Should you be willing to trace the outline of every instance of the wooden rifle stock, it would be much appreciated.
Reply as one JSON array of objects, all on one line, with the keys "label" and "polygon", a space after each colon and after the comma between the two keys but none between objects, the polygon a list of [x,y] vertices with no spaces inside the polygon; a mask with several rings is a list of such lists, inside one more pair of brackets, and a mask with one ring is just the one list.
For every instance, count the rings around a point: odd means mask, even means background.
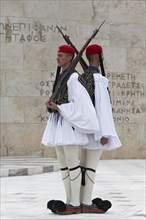
[{"label": "wooden rifle stock", "polygon": [[99,27],[99,28],[94,31],[93,32],[91,36],[86,42],[77,55],[72,62],[68,69],[62,74],[62,78],[57,82],[54,93],[52,95],[50,98],[50,102],[55,102],[58,96],[66,84],[69,78],[75,69],[75,68],[77,64],[81,58],[82,55],[85,49],[91,41],[96,35],[99,31],[99,30],[105,21],[105,19],[100,26]]},{"label": "wooden rifle stock", "polygon": [[[57,84],[60,72],[61,68],[61,67],[58,66],[57,68],[55,81],[54,82],[52,93],[55,91],[55,88]],[[47,107],[47,111],[50,113],[56,112],[56,111],[52,109]]]},{"label": "wooden rifle stock", "polygon": [[[79,52],[73,44],[69,38],[69,36],[68,35],[64,35],[61,29],[57,26],[56,26],[59,31],[62,35],[67,44],[73,47],[75,51],[75,52],[78,56]],[[81,57],[79,62],[80,62],[81,65],[84,71],[88,68],[88,66],[82,57]]]}]

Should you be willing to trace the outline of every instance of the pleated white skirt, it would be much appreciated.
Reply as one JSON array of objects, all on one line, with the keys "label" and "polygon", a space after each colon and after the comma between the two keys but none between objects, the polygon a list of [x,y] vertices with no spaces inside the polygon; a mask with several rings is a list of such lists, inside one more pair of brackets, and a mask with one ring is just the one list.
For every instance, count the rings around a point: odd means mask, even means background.
[{"label": "pleated white skirt", "polygon": [[96,135],[93,134],[93,135],[90,134],[88,135],[89,143],[80,147],[83,149],[92,149],[96,150],[95,149],[108,151],[109,150],[113,150],[118,148],[122,146],[120,139],[119,140],[118,136],[108,136],[108,143],[104,145],[103,146],[100,142],[100,139],[97,139]]},{"label": "pleated white skirt", "polygon": [[58,113],[52,113],[49,118],[43,135],[41,143],[49,147],[55,146],[70,145],[85,145],[89,143],[89,138],[87,134],[84,134],[77,131]]}]

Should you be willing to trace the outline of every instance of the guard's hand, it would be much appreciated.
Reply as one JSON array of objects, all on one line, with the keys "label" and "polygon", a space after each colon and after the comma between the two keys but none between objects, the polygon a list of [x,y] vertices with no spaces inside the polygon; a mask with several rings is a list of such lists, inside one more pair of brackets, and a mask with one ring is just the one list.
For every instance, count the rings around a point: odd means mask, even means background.
[{"label": "guard's hand", "polygon": [[58,107],[55,103],[48,101],[44,104],[46,104],[47,108],[49,108],[59,111],[59,108]]},{"label": "guard's hand", "polygon": [[45,104],[47,108],[50,101],[48,99],[45,103]]},{"label": "guard's hand", "polygon": [[104,137],[103,136],[100,140],[100,142],[103,146],[104,145],[108,143],[108,138]]}]

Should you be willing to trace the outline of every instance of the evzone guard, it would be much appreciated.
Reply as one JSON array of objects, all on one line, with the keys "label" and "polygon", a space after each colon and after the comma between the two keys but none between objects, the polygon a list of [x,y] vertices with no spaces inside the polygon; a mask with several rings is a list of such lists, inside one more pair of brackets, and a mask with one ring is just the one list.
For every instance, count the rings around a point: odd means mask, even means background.
[{"label": "evzone guard", "polygon": [[[100,198],[96,198],[92,200],[92,194],[97,166],[102,152],[104,150],[112,150],[121,146],[121,143],[116,132],[113,120],[109,95],[107,88],[108,88],[108,82],[107,78],[101,75],[101,69],[103,72],[102,47],[99,45],[91,45],[86,48],[86,55],[89,62],[89,66],[85,72],[81,75],[74,71],[69,78],[64,88],[55,102],[46,101],[46,107],[52,110],[42,139],[43,144],[50,147],[55,147],[66,194],[66,202],[59,200],[50,200],[47,204],[47,208],[53,212],[60,215],[65,215],[79,213],[105,213],[111,206],[111,202],[107,200],[103,200]],[[61,73],[59,74],[58,79],[62,77],[62,74],[68,69],[72,62],[74,57],[75,51],[73,47],[67,45],[63,45],[58,48],[57,59],[58,65],[61,69]]]}]

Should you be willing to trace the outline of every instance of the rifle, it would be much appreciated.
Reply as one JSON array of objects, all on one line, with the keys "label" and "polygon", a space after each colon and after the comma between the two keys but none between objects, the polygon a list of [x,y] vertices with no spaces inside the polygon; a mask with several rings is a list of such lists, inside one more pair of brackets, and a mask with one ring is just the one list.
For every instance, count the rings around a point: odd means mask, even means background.
[{"label": "rifle", "polygon": [[[56,26],[59,31],[62,35],[64,39],[67,43],[69,45],[73,47],[75,51],[75,52],[78,56],[79,52],[73,44],[69,38],[69,36],[68,35],[64,35],[61,29],[57,26]],[[88,66],[82,57],[81,57],[79,62],[80,62],[81,65],[84,71],[88,68]]]},{"label": "rifle", "polygon": [[54,92],[50,98],[49,102],[55,102],[55,101],[57,98],[59,94],[62,90],[66,84],[69,78],[73,72],[82,55],[82,53],[83,53],[85,49],[91,41],[96,35],[99,31],[99,30],[105,21],[106,20],[104,20],[99,27],[99,28],[94,31],[93,32],[90,38],[89,38],[81,49],[78,54],[74,59],[69,67],[62,75],[61,79],[58,81]]},{"label": "rifle", "polygon": [[56,91],[55,90],[55,89],[58,79],[60,73],[61,67],[59,66],[58,65],[56,73],[56,77],[54,83],[52,92]]}]

